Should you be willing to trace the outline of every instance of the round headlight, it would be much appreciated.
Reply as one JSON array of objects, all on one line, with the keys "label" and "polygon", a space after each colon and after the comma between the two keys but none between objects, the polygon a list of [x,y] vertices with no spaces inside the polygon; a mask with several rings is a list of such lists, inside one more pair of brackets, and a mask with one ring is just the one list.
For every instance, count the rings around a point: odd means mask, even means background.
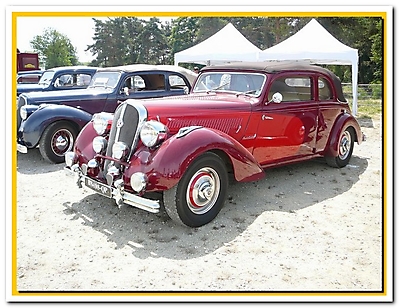
[{"label": "round headlight", "polygon": [[20,109],[20,115],[23,120],[26,120],[28,115],[28,114],[27,110],[25,106],[22,106]]},{"label": "round headlight", "polygon": [[127,156],[128,152],[128,147],[125,143],[121,142],[115,142],[113,146],[112,147],[112,157],[120,160],[121,159]]},{"label": "round headlight", "polygon": [[94,114],[92,120],[93,118],[93,126],[98,135],[100,135],[104,134],[107,128],[108,124],[109,116],[107,116],[103,113],[97,113],[99,114]]},{"label": "round headlight", "polygon": [[145,122],[142,128],[141,127],[140,136],[141,140],[145,146],[150,147],[152,147],[158,144],[166,138],[167,132],[167,127],[163,124],[157,121],[156,121],[150,120],[152,121]]},{"label": "round headlight", "polygon": [[100,136],[98,136],[94,138],[92,143],[93,149],[97,154],[102,152],[106,149],[107,145],[107,141],[104,137]]},{"label": "round headlight", "polygon": [[133,174],[130,179],[131,188],[137,192],[140,192],[145,189],[147,181],[147,177],[144,173],[140,172],[137,172]]}]

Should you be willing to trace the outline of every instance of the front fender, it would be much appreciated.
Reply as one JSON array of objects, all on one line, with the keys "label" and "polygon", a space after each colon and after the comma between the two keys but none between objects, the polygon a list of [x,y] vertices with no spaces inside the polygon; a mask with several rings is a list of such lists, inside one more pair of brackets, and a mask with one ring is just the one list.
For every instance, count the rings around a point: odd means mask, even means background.
[{"label": "front fender", "polygon": [[254,181],[263,178],[265,175],[263,170],[248,150],[235,140],[228,135],[219,131],[208,128],[200,128],[192,131],[182,137],[175,135],[168,139],[156,151],[149,151],[142,148],[141,151],[136,153],[136,160],[131,162],[131,168],[128,168],[125,175],[129,178],[135,172],[139,171],[147,173],[150,183],[149,190],[165,190],[171,188],[178,183],[192,162],[203,153],[210,151],[214,152],[225,158],[227,157],[232,167],[235,179],[240,182]]},{"label": "front fender", "polygon": [[363,139],[363,135],[359,124],[355,118],[351,114],[347,113],[342,113],[336,120],[330,134],[329,140],[326,146],[325,155],[330,156],[337,156],[338,154],[339,139],[342,131],[349,127],[353,127],[355,134],[354,138],[356,142],[360,145]]},{"label": "front fender", "polygon": [[65,121],[73,123],[79,132],[85,124],[91,120],[92,116],[90,113],[76,108],[64,105],[53,105],[49,104],[41,107],[30,115],[26,120],[21,123],[20,134],[21,141],[29,148],[36,147],[44,131],[50,124],[59,121]]}]

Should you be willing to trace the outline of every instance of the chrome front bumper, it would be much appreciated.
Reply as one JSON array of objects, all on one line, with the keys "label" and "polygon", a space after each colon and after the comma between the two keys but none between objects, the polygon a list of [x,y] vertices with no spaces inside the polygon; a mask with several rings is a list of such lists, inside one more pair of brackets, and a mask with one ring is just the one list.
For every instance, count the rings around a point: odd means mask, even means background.
[{"label": "chrome front bumper", "polygon": [[126,191],[124,189],[122,180],[118,180],[113,183],[115,187],[104,184],[94,180],[84,175],[82,171],[78,165],[74,165],[71,167],[64,167],[65,173],[69,176],[77,176],[76,183],[80,189],[84,186],[91,189],[100,194],[109,198],[115,199],[118,206],[122,205],[124,203],[134,207],[139,208],[152,213],[159,213],[160,205],[159,201],[145,198],[136,195]]},{"label": "chrome front bumper", "polygon": [[19,143],[17,143],[17,151],[21,153],[26,154],[28,152],[28,148],[25,146]]}]

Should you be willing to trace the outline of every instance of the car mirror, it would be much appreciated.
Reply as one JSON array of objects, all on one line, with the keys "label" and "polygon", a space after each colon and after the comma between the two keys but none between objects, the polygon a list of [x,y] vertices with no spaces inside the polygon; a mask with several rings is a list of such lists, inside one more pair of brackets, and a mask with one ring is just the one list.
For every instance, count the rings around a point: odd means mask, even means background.
[{"label": "car mirror", "polygon": [[268,103],[268,104],[272,102],[275,103],[281,103],[281,102],[283,99],[283,97],[281,93],[277,92],[273,94],[272,98]]},{"label": "car mirror", "polygon": [[189,88],[186,86],[183,87],[184,93],[185,94],[187,94],[185,95],[189,94]]}]

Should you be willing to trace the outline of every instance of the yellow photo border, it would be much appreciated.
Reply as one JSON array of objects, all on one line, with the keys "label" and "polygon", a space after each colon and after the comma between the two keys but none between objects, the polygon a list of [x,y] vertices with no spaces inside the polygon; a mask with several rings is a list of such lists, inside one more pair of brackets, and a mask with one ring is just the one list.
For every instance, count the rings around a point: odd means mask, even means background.
[{"label": "yellow photo border", "polygon": [[[284,296],[293,296],[304,297],[310,295],[324,297],[322,296],[346,297],[351,296],[356,298],[350,300],[355,302],[357,297],[382,297],[388,295],[388,264],[387,252],[388,242],[387,203],[388,195],[387,185],[383,185],[383,245],[384,249],[382,262],[383,266],[383,292],[366,292],[362,291],[356,292],[288,292],[246,292],[242,293],[226,292],[151,292],[93,292],[19,292],[17,288],[17,191],[16,187],[17,181],[17,160],[16,141],[14,141],[11,148],[12,154],[12,208],[11,212],[12,220],[11,224],[12,244],[11,295],[15,297],[23,297],[32,296],[36,297],[45,296],[53,297],[60,296],[71,296],[84,297],[101,296],[142,297],[138,300],[145,301],[145,297],[155,297],[156,302],[160,296],[172,297],[177,296],[189,297],[198,295],[202,301],[204,296],[210,296],[210,302],[216,297],[234,296],[238,302],[240,296],[265,296],[269,297]],[[95,12],[91,11],[30,11],[16,10],[11,13],[11,20],[12,42],[11,47],[12,63],[12,80],[16,80],[16,56],[15,52],[17,48],[16,41],[18,22],[18,18],[25,17],[36,17],[40,18],[51,17],[85,17],[89,18],[133,16],[138,17],[213,17],[328,17],[379,17],[384,20],[383,53],[384,62],[383,67],[383,78],[384,82],[383,89],[383,97],[388,98],[388,60],[387,40],[388,36],[388,14],[385,8],[379,11],[322,11],[323,7],[318,7],[315,11],[311,10],[299,11],[269,11],[270,7],[263,7],[264,11],[253,10],[236,12],[232,11],[209,12],[205,10],[201,11],[121,11],[106,12],[100,11]],[[383,150],[384,172],[383,183],[387,183],[387,163],[388,159],[387,152],[388,133],[387,128],[387,113],[383,112],[383,139],[384,145]],[[12,103],[12,135],[16,136],[16,121],[15,116],[16,106]],[[12,100],[16,102],[16,83],[12,82]],[[388,102],[386,98],[383,102],[383,111],[387,110]],[[253,300],[261,300],[261,297]]]}]

